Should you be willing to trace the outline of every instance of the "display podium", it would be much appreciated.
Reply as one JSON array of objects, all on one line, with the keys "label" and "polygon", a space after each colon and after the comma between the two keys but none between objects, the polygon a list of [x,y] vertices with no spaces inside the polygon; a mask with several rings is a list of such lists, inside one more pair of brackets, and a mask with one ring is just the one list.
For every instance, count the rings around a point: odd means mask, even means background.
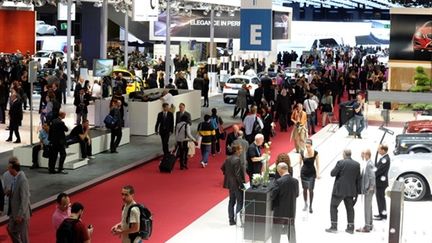
[{"label": "display podium", "polygon": [[271,200],[271,186],[266,187],[250,188],[245,191],[245,195],[244,222],[244,240],[261,241],[266,242],[271,236],[272,219]]}]

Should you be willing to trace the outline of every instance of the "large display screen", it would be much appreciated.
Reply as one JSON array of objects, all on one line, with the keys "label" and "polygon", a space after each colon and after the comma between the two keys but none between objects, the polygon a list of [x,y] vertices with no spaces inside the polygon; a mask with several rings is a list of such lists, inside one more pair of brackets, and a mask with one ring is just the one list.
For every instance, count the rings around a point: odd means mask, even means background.
[{"label": "large display screen", "polygon": [[111,59],[96,59],[94,60],[93,69],[93,76],[98,77],[110,76],[113,70],[113,60]]},{"label": "large display screen", "polygon": [[273,27],[272,31],[273,39],[276,40],[284,40],[289,39],[290,35],[290,20],[291,22],[290,12],[279,12],[273,11]]},{"label": "large display screen", "polygon": [[[187,14],[171,13],[171,36],[178,37],[210,38],[210,27],[211,23],[210,18],[210,13],[204,14],[204,11],[200,10],[201,11],[192,10],[190,15]],[[239,38],[240,16],[240,12],[235,11],[233,16],[229,16],[228,12],[224,12],[219,15],[215,15],[214,32],[214,38]],[[154,37],[165,37],[166,29],[166,11],[165,13],[160,14],[158,20],[154,22]]]},{"label": "large display screen", "polygon": [[36,36],[35,31],[35,19],[36,19],[34,11],[5,10],[0,10],[0,52],[9,53],[16,53],[18,50],[25,54],[28,50],[31,55],[35,53],[36,42],[35,40]]},{"label": "large display screen", "polygon": [[432,15],[421,15],[399,14],[392,14],[391,17],[390,44],[390,59],[397,60],[413,60],[432,61]]}]

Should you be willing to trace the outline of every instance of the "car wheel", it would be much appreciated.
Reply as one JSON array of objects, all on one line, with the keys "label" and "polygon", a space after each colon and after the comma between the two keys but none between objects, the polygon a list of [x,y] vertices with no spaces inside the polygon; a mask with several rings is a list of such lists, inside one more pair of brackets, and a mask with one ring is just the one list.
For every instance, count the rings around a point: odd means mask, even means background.
[{"label": "car wheel", "polygon": [[414,149],[409,152],[409,154],[422,153],[427,153],[431,152],[426,149],[422,148],[416,148],[418,149]]},{"label": "car wheel", "polygon": [[229,98],[225,97],[223,98],[224,102],[224,103],[229,104],[230,100]]},{"label": "car wheel", "polygon": [[421,200],[425,196],[427,189],[427,185],[422,177],[416,174],[409,174],[402,176],[404,184],[405,184],[404,196],[405,200],[412,201],[417,201]]}]

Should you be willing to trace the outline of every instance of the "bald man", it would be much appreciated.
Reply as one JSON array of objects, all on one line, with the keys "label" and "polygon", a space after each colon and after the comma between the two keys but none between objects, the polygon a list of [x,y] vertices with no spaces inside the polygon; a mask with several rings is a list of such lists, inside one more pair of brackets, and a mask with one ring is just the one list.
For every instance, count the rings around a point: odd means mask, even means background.
[{"label": "bald man", "polygon": [[237,138],[238,137],[238,133],[240,130],[239,126],[236,124],[232,126],[233,131],[227,134],[226,143],[226,155],[232,155],[233,153],[231,151],[231,147],[233,143]]}]

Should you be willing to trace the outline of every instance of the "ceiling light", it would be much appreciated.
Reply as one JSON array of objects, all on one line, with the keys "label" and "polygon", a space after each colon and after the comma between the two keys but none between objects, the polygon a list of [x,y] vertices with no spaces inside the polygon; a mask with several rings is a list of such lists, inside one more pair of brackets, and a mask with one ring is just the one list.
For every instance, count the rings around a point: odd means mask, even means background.
[{"label": "ceiling light", "polygon": [[38,7],[43,7],[41,6],[45,5],[46,1],[44,0],[35,0],[34,3],[35,6]]},{"label": "ceiling light", "polygon": [[218,10],[215,14],[216,17],[221,17],[222,13],[222,11]]},{"label": "ceiling light", "polygon": [[102,1],[99,1],[95,2],[93,6],[98,8],[102,7]]}]

